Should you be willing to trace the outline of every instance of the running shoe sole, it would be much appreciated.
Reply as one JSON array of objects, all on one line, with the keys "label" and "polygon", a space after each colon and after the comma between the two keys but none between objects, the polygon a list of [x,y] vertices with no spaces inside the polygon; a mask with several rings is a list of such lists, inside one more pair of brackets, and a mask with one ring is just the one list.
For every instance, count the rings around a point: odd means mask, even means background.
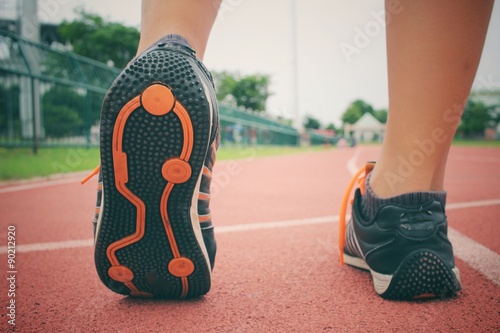
[{"label": "running shoe sole", "polygon": [[213,94],[200,77],[207,77],[193,57],[180,52],[158,47],[144,54],[130,64],[114,82],[104,100],[101,118],[101,172],[103,180],[103,200],[96,230],[95,255],[96,268],[100,278],[107,287],[117,293],[139,297],[157,297],[173,299],[194,297],[205,294],[209,291],[211,283],[211,266],[204,243],[197,211],[198,193],[204,162],[211,136],[213,112],[212,98]]},{"label": "running shoe sole", "polygon": [[406,257],[393,275],[381,274],[371,269],[363,259],[353,256],[344,253],[344,262],[349,265],[357,268],[369,271],[371,274],[375,290],[381,297],[391,300],[407,300],[421,298],[448,297],[455,296],[456,292],[461,290],[460,275],[458,268],[454,267],[450,269],[433,251],[420,250],[412,253]]}]

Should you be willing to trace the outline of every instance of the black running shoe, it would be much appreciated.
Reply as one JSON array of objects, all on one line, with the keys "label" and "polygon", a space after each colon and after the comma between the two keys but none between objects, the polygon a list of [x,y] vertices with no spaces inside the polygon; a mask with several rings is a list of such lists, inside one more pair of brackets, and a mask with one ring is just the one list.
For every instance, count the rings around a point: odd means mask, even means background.
[{"label": "black running shoe", "polygon": [[96,216],[94,220],[95,232],[95,264],[99,277],[108,288],[117,293],[139,297],[156,297],[173,299],[194,297],[206,294],[210,288],[216,248],[209,207],[211,174],[219,141],[218,109],[211,76],[189,47],[179,44],[160,41],[129,64],[113,83],[105,97],[102,108],[100,138],[101,159]]},{"label": "black running shoe", "polygon": [[[419,209],[409,209],[394,205],[386,205],[381,207],[373,220],[365,220],[361,210],[361,201],[366,177],[373,168],[374,163],[369,163],[354,176],[344,196],[340,214],[340,223],[339,245],[341,262],[362,269],[370,271],[376,292],[385,299],[398,300],[405,300],[430,297],[446,297],[455,295],[461,288],[459,270],[455,266],[452,246],[447,237],[447,221],[443,205],[437,201],[431,201],[424,203]],[[353,186],[358,178],[361,188],[356,190],[352,205],[352,213],[350,222],[346,228],[345,216],[348,200]]]}]

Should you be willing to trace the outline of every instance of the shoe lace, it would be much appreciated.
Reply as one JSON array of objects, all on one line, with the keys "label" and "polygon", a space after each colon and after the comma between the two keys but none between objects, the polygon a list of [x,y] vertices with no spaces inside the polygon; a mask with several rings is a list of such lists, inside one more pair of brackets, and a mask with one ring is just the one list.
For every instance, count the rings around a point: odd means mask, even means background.
[{"label": "shoe lace", "polygon": [[366,178],[369,173],[373,168],[375,164],[374,162],[367,162],[366,165],[359,169],[354,175],[346,189],[343,196],[340,209],[339,216],[339,239],[338,243],[340,255],[340,264],[343,265],[344,263],[344,249],[346,238],[346,221],[348,201],[352,204],[354,199],[349,200],[351,193],[356,182],[358,182],[359,187],[362,195],[366,192],[365,183]]},{"label": "shoe lace", "polygon": [[98,165],[91,173],[81,180],[81,184],[83,185],[84,184],[89,180],[100,172],[100,165]]}]

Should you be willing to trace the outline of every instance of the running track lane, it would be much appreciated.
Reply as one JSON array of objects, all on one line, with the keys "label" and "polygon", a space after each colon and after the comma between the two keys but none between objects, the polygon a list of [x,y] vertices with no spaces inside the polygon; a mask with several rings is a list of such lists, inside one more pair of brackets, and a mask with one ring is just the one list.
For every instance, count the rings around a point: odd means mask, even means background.
[{"label": "running track lane", "polygon": [[[452,148],[446,181],[449,206],[448,213],[464,287],[457,299],[410,302],[387,302],[374,294],[369,273],[338,265],[336,216],[342,193],[350,175],[346,165],[361,166],[363,161],[376,158],[379,147],[363,147],[357,150],[336,150],[281,157],[219,163],[216,167],[216,193],[213,204],[214,216],[218,229],[219,254],[217,259],[212,291],[203,298],[181,302],[134,300],[111,293],[98,280],[92,261],[92,207],[95,200],[95,181],[82,187],[70,180],[20,187],[11,186],[0,188],[0,245],[5,246],[7,225],[16,225],[19,252],[17,256],[16,332],[181,332],[340,331],[500,331],[500,287],[493,277],[499,276],[498,257],[500,253],[498,219],[500,215],[500,177],[497,171],[500,166],[500,149]],[[1,331],[7,331],[7,280],[2,278],[0,294]],[[6,268],[6,254],[2,246],[0,260]],[[54,250],[45,249],[46,244],[53,244]]]}]

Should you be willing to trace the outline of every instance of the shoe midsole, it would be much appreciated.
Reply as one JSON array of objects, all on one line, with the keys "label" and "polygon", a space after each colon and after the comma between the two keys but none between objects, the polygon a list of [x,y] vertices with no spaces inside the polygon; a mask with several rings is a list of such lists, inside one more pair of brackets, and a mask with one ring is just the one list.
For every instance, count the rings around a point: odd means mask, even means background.
[{"label": "shoe midsole", "polygon": [[[348,265],[353,266],[357,268],[365,270],[370,272],[372,277],[375,290],[378,294],[382,294],[386,292],[390,285],[394,276],[393,274],[383,274],[375,271],[370,268],[364,259],[357,257],[351,256],[344,253],[344,262]],[[460,285],[461,282],[459,269],[456,267],[452,267],[451,269]]]}]

